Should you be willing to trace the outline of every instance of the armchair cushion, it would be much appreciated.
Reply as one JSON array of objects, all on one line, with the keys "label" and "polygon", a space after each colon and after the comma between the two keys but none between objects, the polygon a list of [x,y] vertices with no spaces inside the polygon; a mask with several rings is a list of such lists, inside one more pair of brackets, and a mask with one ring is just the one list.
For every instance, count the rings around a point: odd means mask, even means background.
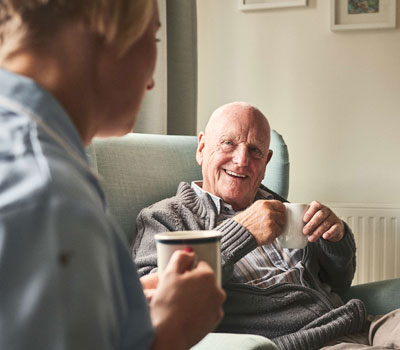
[{"label": "armchair cushion", "polygon": [[398,279],[394,279],[357,285],[352,287],[342,295],[342,299],[345,301],[356,298],[362,300],[365,304],[367,309],[367,313],[373,315],[385,314],[398,308],[400,308],[400,278]]},{"label": "armchair cushion", "polygon": [[209,333],[202,341],[192,348],[192,350],[209,350],[213,349],[238,350],[277,350],[277,346],[273,342],[267,338],[258,335],[242,334],[214,333]]}]

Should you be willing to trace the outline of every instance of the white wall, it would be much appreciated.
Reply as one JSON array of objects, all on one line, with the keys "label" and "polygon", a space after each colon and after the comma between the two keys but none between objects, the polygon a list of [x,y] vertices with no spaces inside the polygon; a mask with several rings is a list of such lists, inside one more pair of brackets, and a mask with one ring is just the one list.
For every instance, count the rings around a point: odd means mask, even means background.
[{"label": "white wall", "polygon": [[[198,131],[203,129],[211,112],[219,105],[236,100],[247,101],[259,107],[268,117],[272,126],[282,134],[289,147],[291,167],[289,200],[293,201],[306,202],[317,199],[323,202],[383,203],[400,206],[400,29],[385,30],[336,32],[330,32],[330,0],[308,0],[308,7],[245,12],[238,11],[238,0],[198,0],[198,73],[199,85],[198,108]],[[400,3],[397,16],[400,23]]]}]

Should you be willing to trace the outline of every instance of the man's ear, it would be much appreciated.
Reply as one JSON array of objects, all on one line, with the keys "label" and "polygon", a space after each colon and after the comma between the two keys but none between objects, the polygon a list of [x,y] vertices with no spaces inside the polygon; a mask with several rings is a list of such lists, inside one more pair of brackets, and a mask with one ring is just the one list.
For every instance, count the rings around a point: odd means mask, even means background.
[{"label": "man's ear", "polygon": [[[273,151],[270,149],[269,149],[266,160],[265,168],[266,168],[271,159],[273,155]],[[264,172],[263,179],[265,176],[265,170]]]},{"label": "man's ear", "polygon": [[267,157],[267,161],[266,163],[267,165],[270,161],[273,155],[273,150],[269,149]]},{"label": "man's ear", "polygon": [[200,132],[198,138],[198,144],[196,152],[196,160],[199,165],[202,166],[203,160],[203,152],[202,154],[205,144],[205,139],[204,141],[205,135],[205,133],[204,132]]}]

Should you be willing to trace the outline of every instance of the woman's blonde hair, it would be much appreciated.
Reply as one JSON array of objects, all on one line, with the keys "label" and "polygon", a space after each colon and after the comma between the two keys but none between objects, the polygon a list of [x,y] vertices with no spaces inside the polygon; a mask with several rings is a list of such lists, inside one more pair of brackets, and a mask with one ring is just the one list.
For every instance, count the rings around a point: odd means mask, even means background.
[{"label": "woman's blonde hair", "polygon": [[0,0],[0,52],[7,41],[12,41],[16,38],[30,44],[44,40],[66,20],[82,20],[93,32],[102,37],[109,43],[116,43],[120,56],[139,39],[147,27],[152,17],[154,9],[154,0]]}]

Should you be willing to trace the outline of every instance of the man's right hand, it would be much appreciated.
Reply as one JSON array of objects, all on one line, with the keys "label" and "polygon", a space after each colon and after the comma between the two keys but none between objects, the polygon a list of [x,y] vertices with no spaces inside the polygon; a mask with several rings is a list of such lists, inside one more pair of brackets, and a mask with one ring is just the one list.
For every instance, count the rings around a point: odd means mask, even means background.
[{"label": "man's right hand", "polygon": [[239,223],[251,233],[256,240],[259,246],[269,244],[282,233],[282,229],[286,220],[286,209],[282,202],[275,200],[258,200],[249,207],[232,218]]},{"label": "man's right hand", "polygon": [[207,263],[201,261],[193,268],[195,260],[195,254],[177,250],[172,256],[164,273],[160,275],[157,289],[150,302],[151,317],[156,334],[152,349],[183,349],[188,349],[199,341],[208,333],[214,330],[223,317],[222,305],[226,297],[225,293],[217,284],[214,272]]}]

